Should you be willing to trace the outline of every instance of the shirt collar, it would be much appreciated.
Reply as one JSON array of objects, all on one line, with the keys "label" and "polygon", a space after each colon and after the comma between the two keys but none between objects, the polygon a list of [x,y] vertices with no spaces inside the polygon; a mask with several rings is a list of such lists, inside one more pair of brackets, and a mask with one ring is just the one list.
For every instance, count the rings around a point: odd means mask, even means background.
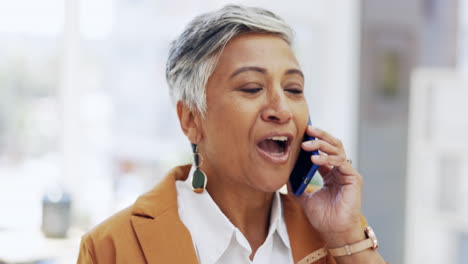
[{"label": "shirt collar", "polygon": [[[180,201],[179,208],[182,220],[190,231],[201,263],[214,263],[220,258],[227,249],[233,236],[237,233],[236,228],[218,207],[209,194],[205,191],[199,194],[193,192],[191,186],[191,180],[195,167],[192,166],[188,179],[185,182],[177,181],[178,194]],[[272,239],[276,232],[280,237],[285,246],[290,249],[289,239],[283,213],[281,198],[279,192],[275,192],[272,203],[269,232],[266,239]]]},{"label": "shirt collar", "polygon": [[290,243],[286,225],[284,217],[283,210],[281,195],[277,190],[274,195],[273,202],[271,210],[270,222],[269,233],[273,233],[276,230],[282,241],[287,248],[290,249]]}]

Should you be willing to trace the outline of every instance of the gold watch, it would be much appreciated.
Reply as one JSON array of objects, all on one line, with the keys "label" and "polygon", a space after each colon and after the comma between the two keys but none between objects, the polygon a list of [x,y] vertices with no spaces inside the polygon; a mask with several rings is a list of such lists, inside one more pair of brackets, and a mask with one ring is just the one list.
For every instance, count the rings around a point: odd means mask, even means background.
[{"label": "gold watch", "polygon": [[367,239],[354,243],[350,245],[346,245],[343,247],[331,249],[329,249],[330,254],[335,257],[346,256],[348,256],[370,248],[374,250],[378,248],[378,241],[376,236],[373,230],[370,226],[364,227],[364,231]]}]

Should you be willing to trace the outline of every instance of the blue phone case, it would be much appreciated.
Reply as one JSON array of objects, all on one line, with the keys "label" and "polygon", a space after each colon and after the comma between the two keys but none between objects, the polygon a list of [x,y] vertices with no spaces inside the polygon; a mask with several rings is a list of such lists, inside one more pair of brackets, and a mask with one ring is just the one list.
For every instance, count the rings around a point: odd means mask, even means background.
[{"label": "blue phone case", "polygon": [[[305,190],[310,181],[313,177],[320,166],[312,163],[311,159],[311,155],[319,155],[317,150],[309,152],[305,151],[301,148],[299,155],[294,168],[291,174],[289,179],[291,186],[292,191],[296,196],[300,196]],[[305,141],[315,140],[315,138],[310,136],[305,133],[303,139]],[[311,122],[309,118],[308,125],[311,125]]]}]

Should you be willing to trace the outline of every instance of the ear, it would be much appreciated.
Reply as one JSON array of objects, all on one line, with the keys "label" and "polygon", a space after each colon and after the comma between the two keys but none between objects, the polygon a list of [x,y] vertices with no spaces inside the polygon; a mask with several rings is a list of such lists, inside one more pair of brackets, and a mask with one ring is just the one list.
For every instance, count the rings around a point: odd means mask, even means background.
[{"label": "ear", "polygon": [[177,114],[179,119],[180,125],[184,133],[187,137],[191,143],[199,144],[203,137],[202,134],[201,121],[201,117],[200,113],[196,110],[189,108],[183,101],[177,101]]}]

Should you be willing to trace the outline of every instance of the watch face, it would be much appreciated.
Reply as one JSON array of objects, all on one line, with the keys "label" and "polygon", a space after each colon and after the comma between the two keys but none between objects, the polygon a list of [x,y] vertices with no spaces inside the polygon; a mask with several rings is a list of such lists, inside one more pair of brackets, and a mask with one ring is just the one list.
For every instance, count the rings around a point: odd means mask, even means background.
[{"label": "watch face", "polygon": [[372,241],[373,247],[371,248],[376,249],[378,248],[378,241],[376,236],[373,230],[370,226],[367,226],[365,229],[365,233],[367,234],[368,238],[370,238]]}]

